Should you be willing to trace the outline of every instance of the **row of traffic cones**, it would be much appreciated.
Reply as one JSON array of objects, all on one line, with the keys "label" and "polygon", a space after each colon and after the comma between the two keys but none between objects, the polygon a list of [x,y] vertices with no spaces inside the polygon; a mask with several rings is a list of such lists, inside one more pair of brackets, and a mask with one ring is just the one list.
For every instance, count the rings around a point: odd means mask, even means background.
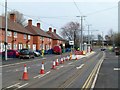
[{"label": "row of traffic cones", "polygon": [[[27,66],[28,65],[24,64],[24,70],[22,78],[22,80],[28,80],[28,77]],[[56,61],[54,59],[52,66],[51,70],[52,69],[56,69],[56,66],[59,66],[59,60],[57,58]],[[65,57],[60,59],[60,64],[62,64],[66,61],[65,60],[67,61],[72,59],[68,56],[65,58]],[[42,62],[42,65],[40,70],[40,74],[45,74],[44,66],[44,62]],[[77,58],[76,56],[76,60],[79,60]]]}]

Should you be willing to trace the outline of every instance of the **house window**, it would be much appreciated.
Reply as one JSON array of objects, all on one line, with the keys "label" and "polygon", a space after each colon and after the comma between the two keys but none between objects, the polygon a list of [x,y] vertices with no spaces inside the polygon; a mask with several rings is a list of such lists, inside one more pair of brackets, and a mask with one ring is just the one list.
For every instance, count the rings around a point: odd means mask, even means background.
[{"label": "house window", "polygon": [[30,40],[30,35],[28,35],[28,40]]},{"label": "house window", "polygon": [[26,48],[26,44],[23,44],[23,48]]},{"label": "house window", "polygon": [[14,32],[14,38],[17,38],[17,32]]},{"label": "house window", "polygon": [[28,49],[30,49],[30,45],[28,45]]},{"label": "house window", "polygon": [[24,39],[27,39],[27,35],[25,33],[24,35]]},{"label": "house window", "polygon": [[17,50],[17,44],[14,44],[14,50]]},{"label": "house window", "polygon": [[11,36],[10,37],[12,36],[12,32],[11,31],[7,31],[7,36]]},{"label": "house window", "polygon": [[7,48],[10,49],[11,49],[11,43],[8,43],[8,44]]},{"label": "house window", "polygon": [[22,49],[22,44],[20,42],[18,45],[18,49]]},{"label": "house window", "polygon": [[44,40],[44,37],[42,37],[42,40]]},{"label": "house window", "polygon": [[50,43],[52,40],[53,39],[50,39]]}]

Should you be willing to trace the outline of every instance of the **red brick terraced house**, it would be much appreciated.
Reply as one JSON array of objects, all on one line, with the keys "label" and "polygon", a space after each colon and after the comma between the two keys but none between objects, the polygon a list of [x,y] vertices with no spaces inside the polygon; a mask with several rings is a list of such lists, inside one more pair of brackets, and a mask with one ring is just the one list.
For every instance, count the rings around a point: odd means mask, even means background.
[{"label": "red brick terraced house", "polygon": [[52,40],[51,36],[47,34],[44,30],[41,29],[41,27],[40,23],[36,23],[38,24],[36,26],[32,25],[32,20],[28,20],[28,24],[25,28],[33,34],[33,50],[40,50],[45,49],[43,50],[48,50],[52,48]]},{"label": "red brick terraced house", "polygon": [[[8,29],[7,36],[8,40],[7,45],[8,43],[8,49],[12,49],[16,50],[24,48],[28,48],[33,49],[32,44],[33,46],[33,34],[23,27],[23,26],[16,22],[16,18],[15,14],[10,14],[10,19],[8,19]],[[1,16],[0,17],[0,38],[1,36],[0,41],[0,52],[4,51],[5,49],[4,43],[5,41],[5,17]]]},{"label": "red brick terraced house", "polygon": [[62,44],[62,47],[65,42],[64,41],[64,39],[63,39],[56,33],[56,29],[55,28],[53,32],[52,33],[52,29],[53,28],[49,27],[49,31],[46,32],[52,37],[52,47],[54,47],[56,45],[60,45],[61,46]]}]

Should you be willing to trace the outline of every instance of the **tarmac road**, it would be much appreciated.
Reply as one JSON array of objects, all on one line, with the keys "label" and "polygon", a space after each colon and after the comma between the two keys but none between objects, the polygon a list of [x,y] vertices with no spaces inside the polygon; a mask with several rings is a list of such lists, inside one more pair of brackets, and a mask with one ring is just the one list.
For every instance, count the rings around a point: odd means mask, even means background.
[{"label": "tarmac road", "polygon": [[[96,71],[98,67],[97,66],[101,60],[102,56],[104,60],[105,53],[100,51],[101,50],[95,50],[96,53],[89,56],[87,56],[78,60],[65,61],[65,63],[63,64],[61,64],[54,70],[51,69],[52,65],[52,61],[55,60],[56,57],[47,57],[45,60],[43,57],[43,60],[39,59],[26,62],[28,70],[29,78],[29,79],[30,80],[26,81],[21,80],[22,75],[23,73],[24,67],[24,63],[17,64],[15,65],[5,66],[4,65],[2,74],[3,78],[3,83],[2,81],[3,88],[38,88],[82,88],[83,86],[87,86],[91,87],[89,85],[93,83],[91,82],[87,82],[88,77],[90,76],[89,80],[90,81],[92,81],[91,77],[92,79],[91,72],[94,76],[95,69]],[[41,68],[41,62],[44,61],[45,63],[45,72],[47,72],[43,75],[40,75],[39,72]],[[61,56],[58,56],[59,60]]]}]

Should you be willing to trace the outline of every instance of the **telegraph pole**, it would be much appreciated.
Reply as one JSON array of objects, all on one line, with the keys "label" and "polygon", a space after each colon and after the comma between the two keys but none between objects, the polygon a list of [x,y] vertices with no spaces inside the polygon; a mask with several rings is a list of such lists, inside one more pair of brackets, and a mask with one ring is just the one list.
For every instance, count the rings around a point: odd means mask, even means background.
[{"label": "telegraph pole", "polygon": [[102,48],[104,48],[104,40],[103,31],[102,34]]},{"label": "telegraph pole", "polygon": [[7,0],[5,2],[5,43],[4,41],[5,47],[5,60],[7,60]]},{"label": "telegraph pole", "polygon": [[90,45],[90,30],[89,27],[92,25],[88,25],[88,44]]},{"label": "telegraph pole", "polygon": [[87,16],[75,16],[77,17],[81,17],[81,38],[80,49],[82,52],[83,48],[83,18]]}]

